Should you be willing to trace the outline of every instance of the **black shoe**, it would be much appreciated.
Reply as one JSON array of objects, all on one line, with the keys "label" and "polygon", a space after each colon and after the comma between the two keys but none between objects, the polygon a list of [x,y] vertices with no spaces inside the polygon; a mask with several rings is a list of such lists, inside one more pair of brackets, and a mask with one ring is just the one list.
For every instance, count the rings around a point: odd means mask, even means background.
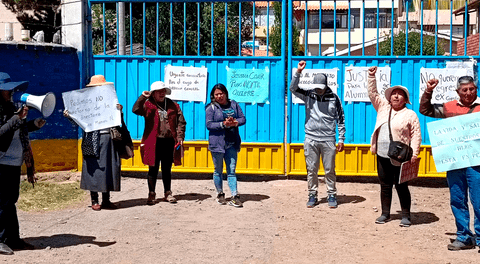
[{"label": "black shoe", "polygon": [[234,195],[236,196],[232,197],[228,204],[235,207],[243,207],[243,205],[241,201],[240,200],[240,196],[238,195]]},{"label": "black shoe", "polygon": [[110,201],[104,201],[106,202],[102,202],[101,207],[103,209],[112,209],[110,210],[119,209],[117,208],[119,207]]},{"label": "black shoe", "polygon": [[227,203],[227,202],[225,198],[225,194],[222,192],[218,194],[216,200],[218,204],[222,205],[226,205]]},{"label": "black shoe", "polygon": [[0,255],[13,255],[14,253],[12,249],[7,245],[3,243],[0,243]]},{"label": "black shoe", "polygon": [[26,242],[23,239],[19,239],[17,240],[12,241],[14,242],[8,241],[7,240],[7,244],[11,249],[16,250],[33,250],[35,247],[32,245]]}]

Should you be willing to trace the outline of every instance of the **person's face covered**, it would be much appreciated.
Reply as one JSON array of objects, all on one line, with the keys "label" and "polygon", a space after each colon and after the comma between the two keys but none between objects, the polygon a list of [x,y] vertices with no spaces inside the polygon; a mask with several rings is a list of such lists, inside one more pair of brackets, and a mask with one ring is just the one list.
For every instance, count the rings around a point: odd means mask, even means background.
[{"label": "person's face covered", "polygon": [[469,106],[476,100],[477,96],[477,89],[474,84],[475,83],[469,83],[465,84],[461,84],[460,88],[457,89],[457,92],[460,98],[460,102],[465,106]]}]

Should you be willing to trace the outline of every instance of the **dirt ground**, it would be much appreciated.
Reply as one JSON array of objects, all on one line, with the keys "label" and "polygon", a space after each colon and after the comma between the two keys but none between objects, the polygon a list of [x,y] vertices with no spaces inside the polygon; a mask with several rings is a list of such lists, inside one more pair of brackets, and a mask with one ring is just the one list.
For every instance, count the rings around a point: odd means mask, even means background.
[{"label": "dirt ground", "polygon": [[[463,263],[480,263],[478,249],[456,252],[448,251],[446,246],[455,236],[454,220],[449,205],[449,197],[445,179],[415,179],[410,188],[412,195],[412,226],[406,229],[399,226],[400,219],[398,197],[394,194],[392,220],[383,225],[374,224],[374,220],[380,213],[379,185],[374,177],[338,177],[338,209],[329,209],[326,204],[324,184],[320,185],[320,204],[312,209],[306,208],[307,194],[305,179],[299,178],[286,180],[282,177],[239,175],[238,189],[244,202],[244,208],[216,204],[214,185],[209,175],[176,174],[172,183],[172,188],[179,203],[171,204],[159,200],[155,206],[147,206],[146,201],[148,190],[145,178],[146,173],[122,173],[122,191],[112,193],[112,199],[120,209],[93,211],[89,206],[89,198],[64,210],[42,213],[18,212],[22,237],[37,248],[30,251],[17,251],[11,256],[0,255],[0,263],[237,263]],[[43,173],[43,177],[72,179],[72,172]],[[157,194],[163,192],[163,185],[159,179],[157,186]],[[230,194],[225,182],[226,194]]]}]

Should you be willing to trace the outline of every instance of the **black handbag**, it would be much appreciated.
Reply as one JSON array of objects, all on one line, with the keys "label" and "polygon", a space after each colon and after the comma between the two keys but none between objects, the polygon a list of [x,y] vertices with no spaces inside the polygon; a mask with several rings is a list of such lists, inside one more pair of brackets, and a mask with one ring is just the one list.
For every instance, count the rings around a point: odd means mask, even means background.
[{"label": "black handbag", "polygon": [[120,135],[120,140],[114,140],[113,142],[116,150],[119,154],[120,158],[125,159],[129,159],[133,157],[134,155],[134,148],[132,139],[124,121],[122,116],[121,120],[122,124],[121,126],[117,127],[118,132]]},{"label": "black handbag", "polygon": [[401,163],[405,162],[410,160],[413,154],[413,150],[410,146],[403,143],[399,141],[393,141],[393,139],[391,131],[390,120],[392,109],[390,109],[388,124],[389,131],[390,143],[387,155],[392,159]]}]

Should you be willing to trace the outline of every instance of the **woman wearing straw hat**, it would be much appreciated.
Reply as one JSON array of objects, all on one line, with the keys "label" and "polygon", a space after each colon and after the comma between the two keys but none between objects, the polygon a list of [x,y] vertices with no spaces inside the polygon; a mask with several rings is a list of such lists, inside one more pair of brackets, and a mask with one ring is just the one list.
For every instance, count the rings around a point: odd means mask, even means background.
[{"label": "woman wearing straw hat", "polygon": [[[406,103],[410,104],[408,88],[399,85],[391,87],[385,90],[385,96],[386,100],[378,93],[375,75],[378,67],[374,66],[369,68],[368,73],[367,87],[370,100],[372,104],[377,112],[377,116],[375,128],[371,138],[371,152],[377,155],[377,168],[381,189],[381,201],[382,211],[381,216],[376,219],[376,224],[383,224],[390,220],[390,210],[392,198],[392,191],[394,183],[399,198],[402,211],[402,219],[399,226],[405,227],[409,227],[411,224],[410,210],[411,206],[411,195],[408,188],[408,182],[399,184],[400,167],[401,163],[392,159],[387,155],[392,138],[405,144],[410,146],[413,150],[411,161],[416,162],[419,153],[421,140],[420,124],[418,117],[414,111],[406,108]],[[391,128],[391,132],[389,132],[389,124]]]},{"label": "woman wearing straw hat", "polygon": [[181,165],[181,159],[180,155],[174,155],[174,151],[180,148],[183,143],[185,135],[186,122],[179,105],[165,96],[171,94],[171,89],[166,86],[163,82],[158,81],[151,84],[150,91],[143,91],[135,103],[132,110],[136,114],[145,117],[145,127],[140,149],[143,163],[149,166],[148,179],[148,184],[149,192],[147,202],[148,205],[154,205],[156,196],[155,189],[159,167],[161,161],[162,179],[164,186],[164,200],[175,204],[176,199],[173,195],[171,189],[171,170],[172,164]]},{"label": "woman wearing straw hat", "polygon": [[33,246],[20,239],[19,226],[15,203],[18,201],[19,194],[21,167],[24,161],[26,165],[28,182],[35,183],[33,157],[28,134],[28,132],[38,130],[47,122],[43,119],[39,118],[27,122],[28,107],[24,106],[17,107],[12,100],[13,93],[17,91],[24,91],[28,86],[28,81],[18,82],[12,82],[9,75],[0,71],[0,254],[9,255],[14,254],[12,250],[33,249]]},{"label": "woman wearing straw hat", "polygon": [[[81,180],[80,187],[85,190],[89,190],[91,195],[92,210],[97,211],[104,209],[117,209],[116,205],[110,201],[110,191],[120,191],[121,165],[121,161],[119,155],[114,146],[109,128],[82,133],[84,134],[81,147],[83,156]],[[90,83],[85,86],[90,87],[113,85],[113,82],[106,82],[104,75],[96,75],[91,77]],[[98,192],[102,192],[102,202],[100,206],[99,202],[99,197]],[[64,116],[70,119],[68,110],[64,110]],[[117,104],[117,109],[122,111],[123,107],[121,104]]]}]

